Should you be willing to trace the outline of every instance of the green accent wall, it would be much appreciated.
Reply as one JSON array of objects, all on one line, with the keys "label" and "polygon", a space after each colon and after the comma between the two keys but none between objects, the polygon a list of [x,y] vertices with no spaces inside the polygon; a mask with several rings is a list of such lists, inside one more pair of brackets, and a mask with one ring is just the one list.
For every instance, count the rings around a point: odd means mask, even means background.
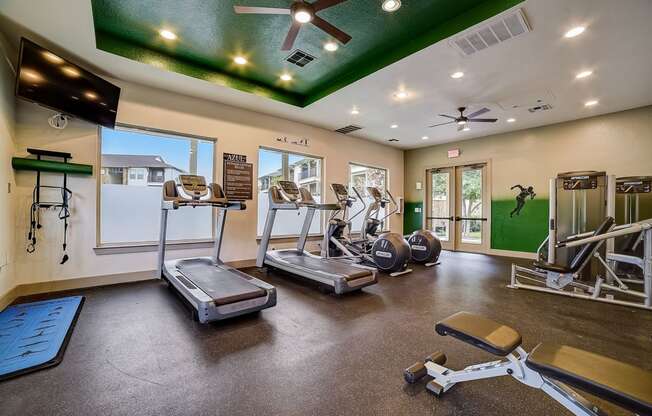
[{"label": "green accent wall", "polygon": [[492,200],[491,209],[491,248],[494,249],[527,252],[535,252],[548,234],[548,215],[549,201],[545,199],[528,200],[519,215],[510,218],[510,213],[516,205],[515,199],[503,200]]},{"label": "green accent wall", "polygon": [[[393,13],[382,12],[380,0],[350,0],[318,12],[319,16],[351,35],[353,39],[333,53],[324,51],[323,45],[332,38],[310,23],[302,27],[293,48],[303,50],[317,59],[302,68],[285,61],[292,51],[281,51],[281,46],[291,24],[291,17],[287,15],[236,14],[232,6],[237,5],[289,8],[292,0],[184,0],[91,0],[97,49],[163,69],[298,106],[304,107],[358,80],[431,45],[492,17],[518,4],[524,0],[403,0],[401,9]],[[157,34],[160,29],[171,30],[179,36],[175,41],[166,41]],[[250,63],[244,66],[235,65],[232,58],[238,55],[246,57]],[[278,77],[285,72],[292,73],[294,80],[282,83]]]},{"label": "green accent wall", "polygon": [[[422,227],[423,221],[423,202],[413,202],[405,201],[404,204],[403,229],[403,234],[406,235],[413,233],[411,232],[424,228]],[[415,208],[421,208],[420,212],[415,212]]]}]

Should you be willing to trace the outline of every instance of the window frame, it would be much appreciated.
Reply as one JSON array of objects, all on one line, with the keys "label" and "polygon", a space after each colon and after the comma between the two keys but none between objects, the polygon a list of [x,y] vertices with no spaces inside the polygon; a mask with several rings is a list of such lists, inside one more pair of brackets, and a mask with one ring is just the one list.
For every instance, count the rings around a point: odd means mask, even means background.
[{"label": "window frame", "polygon": [[[260,151],[267,151],[281,153],[282,163],[281,169],[283,178],[285,178],[286,173],[283,169],[283,154],[302,156],[314,159],[318,159],[320,163],[319,169],[315,171],[319,174],[319,180],[320,184],[319,188],[320,196],[323,200],[324,196],[325,182],[324,171],[325,173],[325,157],[317,155],[285,149],[266,146],[259,146],[256,156],[257,156],[256,167],[256,184],[258,184],[260,161]],[[309,233],[307,237],[322,237],[325,230],[324,223],[326,216],[322,215],[322,211],[318,211],[319,215],[319,232],[315,233]],[[272,235],[270,240],[287,239],[293,239],[298,238],[300,233],[292,234]],[[260,240],[263,236],[258,234],[258,224],[256,224],[256,239]],[[266,189],[259,192],[257,188],[257,196],[261,193],[267,194],[269,187]],[[258,199],[256,202],[256,215],[258,221]],[[290,173],[289,160],[288,156],[288,165],[287,163],[288,174]]]},{"label": "window frame", "polygon": [[[352,165],[372,169],[385,170],[385,192],[390,189],[390,170],[385,167],[376,165],[372,165],[365,163],[361,163],[353,161],[348,161],[348,170],[347,187],[351,186],[352,170]],[[390,224],[393,216],[389,216],[385,222],[385,228],[381,231],[390,231]],[[364,191],[366,192],[366,188]]]},{"label": "window frame", "polygon": [[[99,255],[102,250],[106,249],[110,252],[115,249],[117,253],[143,252],[143,248],[148,248],[152,251],[158,248],[158,241],[125,242],[119,243],[101,243],[101,205],[102,175],[98,173],[96,180],[96,238],[95,247]],[[123,123],[116,123],[114,130],[126,131],[130,131],[148,135],[165,137],[174,136],[181,138],[209,141],[213,143],[213,155],[212,178],[207,178],[209,182],[215,182],[218,175],[217,169],[219,165],[217,162],[218,150],[218,137],[202,136],[174,131],[142,126]],[[189,248],[194,246],[201,247],[214,244],[216,215],[214,211],[211,216],[211,237],[199,239],[169,240],[167,244],[170,244],[180,249]],[[97,126],[97,142],[96,165],[102,170],[102,126]]]}]

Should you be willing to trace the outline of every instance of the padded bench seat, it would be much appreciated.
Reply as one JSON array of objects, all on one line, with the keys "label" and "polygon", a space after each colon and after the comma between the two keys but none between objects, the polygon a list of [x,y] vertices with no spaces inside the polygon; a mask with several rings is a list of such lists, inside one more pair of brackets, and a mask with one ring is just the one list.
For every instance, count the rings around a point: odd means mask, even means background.
[{"label": "padded bench seat", "polygon": [[634,412],[647,415],[652,414],[652,373],[628,364],[600,355],[564,345],[541,343],[529,355],[525,364],[531,369],[538,372],[542,375],[580,389],[610,401]]},{"label": "padded bench seat", "polygon": [[521,335],[513,329],[507,326],[482,316],[466,312],[459,312],[437,323],[435,329],[438,334],[443,336],[449,335],[475,346],[495,355],[502,356],[506,356],[516,349],[522,342]]}]

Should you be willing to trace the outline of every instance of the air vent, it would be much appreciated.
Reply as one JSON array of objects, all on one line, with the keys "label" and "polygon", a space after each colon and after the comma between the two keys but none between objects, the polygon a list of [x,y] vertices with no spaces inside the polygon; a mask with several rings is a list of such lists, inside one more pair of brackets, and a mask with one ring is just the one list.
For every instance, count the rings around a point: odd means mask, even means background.
[{"label": "air vent", "polygon": [[362,127],[354,125],[349,125],[335,130],[335,132],[346,134],[362,129]]},{"label": "air vent", "polygon": [[294,64],[300,67],[304,67],[311,62],[317,58],[303,51],[296,49],[286,60],[289,62]]},{"label": "air vent", "polygon": [[551,105],[547,104],[541,104],[543,105],[538,105],[527,109],[531,113],[550,110],[553,108]]},{"label": "air vent", "polygon": [[531,31],[530,27],[524,14],[521,8],[497,19],[491,20],[469,31],[462,35],[452,39],[451,45],[457,49],[465,56],[469,56],[477,52],[488,48],[510,39]]}]

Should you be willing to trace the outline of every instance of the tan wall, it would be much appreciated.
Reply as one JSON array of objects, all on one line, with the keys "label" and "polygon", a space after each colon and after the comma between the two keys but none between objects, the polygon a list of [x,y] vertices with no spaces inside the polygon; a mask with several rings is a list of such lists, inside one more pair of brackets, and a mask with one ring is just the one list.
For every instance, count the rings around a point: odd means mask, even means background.
[{"label": "tan wall", "polygon": [[[348,137],[317,128],[228,106],[116,81],[123,87],[118,116],[118,121],[123,123],[217,138],[216,182],[220,183],[222,173],[221,160],[223,152],[243,154],[256,165],[258,148],[263,146],[316,155],[324,158],[325,183],[348,181],[348,163],[351,161],[388,168],[390,188],[396,195],[403,196],[403,151],[368,141]],[[24,253],[22,241],[18,242],[18,276],[21,284],[102,275],[151,270],[155,268],[156,252],[103,255],[97,255],[93,249],[96,244],[96,177],[98,170],[95,165],[94,177],[71,178],[70,187],[75,194],[71,203],[72,217],[70,232],[70,261],[64,265],[57,264],[61,256],[60,239],[60,226],[52,215],[45,226],[43,241],[37,253],[30,255]],[[79,121],[73,121],[66,130],[56,131],[47,126],[46,119],[50,112],[30,104],[20,103],[18,110],[17,143],[19,154],[24,154],[24,149],[29,146],[73,152],[75,162],[96,165],[98,152],[97,128]],[[256,256],[256,212],[257,200],[248,202],[248,211],[233,213],[228,217],[222,257],[228,261],[250,259]],[[17,176],[20,198],[16,221],[21,237],[27,225],[27,218],[33,174],[20,172]],[[310,147],[303,147],[277,143],[275,139],[280,136],[310,138]],[[169,252],[170,257],[209,255],[208,249]],[[393,231],[402,232],[402,219],[391,221]],[[327,187],[322,190],[329,200],[333,199]]]},{"label": "tan wall", "polygon": [[14,188],[13,173],[11,166],[11,158],[15,151],[14,134],[15,101],[13,88],[15,76],[6,59],[7,56],[14,56],[13,52],[8,50],[8,44],[0,34],[0,300],[14,285],[14,241],[15,237],[14,214],[15,199],[14,192],[8,193],[9,187]]},{"label": "tan wall", "polygon": [[[520,252],[534,253],[547,234],[548,220],[548,181],[561,172],[587,170],[605,171],[611,175],[621,176],[652,175],[652,106],[575,121],[407,151],[405,156],[406,202],[410,202],[410,212],[406,212],[406,232],[424,223],[422,215],[411,211],[423,202],[425,190],[425,172],[427,168],[482,161],[489,161],[491,184],[491,202],[487,216],[492,221],[483,227],[483,237],[487,238],[493,253],[516,255]],[[509,213],[514,209],[516,192],[509,187],[517,184],[524,186],[533,186],[537,196],[534,200],[528,200],[520,215],[512,217]],[[447,149],[461,149],[461,158],[447,159]],[[415,182],[424,182],[424,190],[416,191]],[[647,205],[641,209],[649,212]]]},{"label": "tan wall", "polygon": [[[405,184],[406,200],[423,201],[423,191],[415,190],[415,182],[423,180],[426,167],[431,167],[491,159],[493,199],[512,195],[508,188],[516,183],[534,185],[538,195],[547,196],[548,179],[560,172],[582,170],[604,170],[617,176],[640,175],[652,175],[652,106],[574,121],[469,140],[406,151],[405,158]],[[447,150],[455,148],[461,149],[461,158],[447,159]]]}]

